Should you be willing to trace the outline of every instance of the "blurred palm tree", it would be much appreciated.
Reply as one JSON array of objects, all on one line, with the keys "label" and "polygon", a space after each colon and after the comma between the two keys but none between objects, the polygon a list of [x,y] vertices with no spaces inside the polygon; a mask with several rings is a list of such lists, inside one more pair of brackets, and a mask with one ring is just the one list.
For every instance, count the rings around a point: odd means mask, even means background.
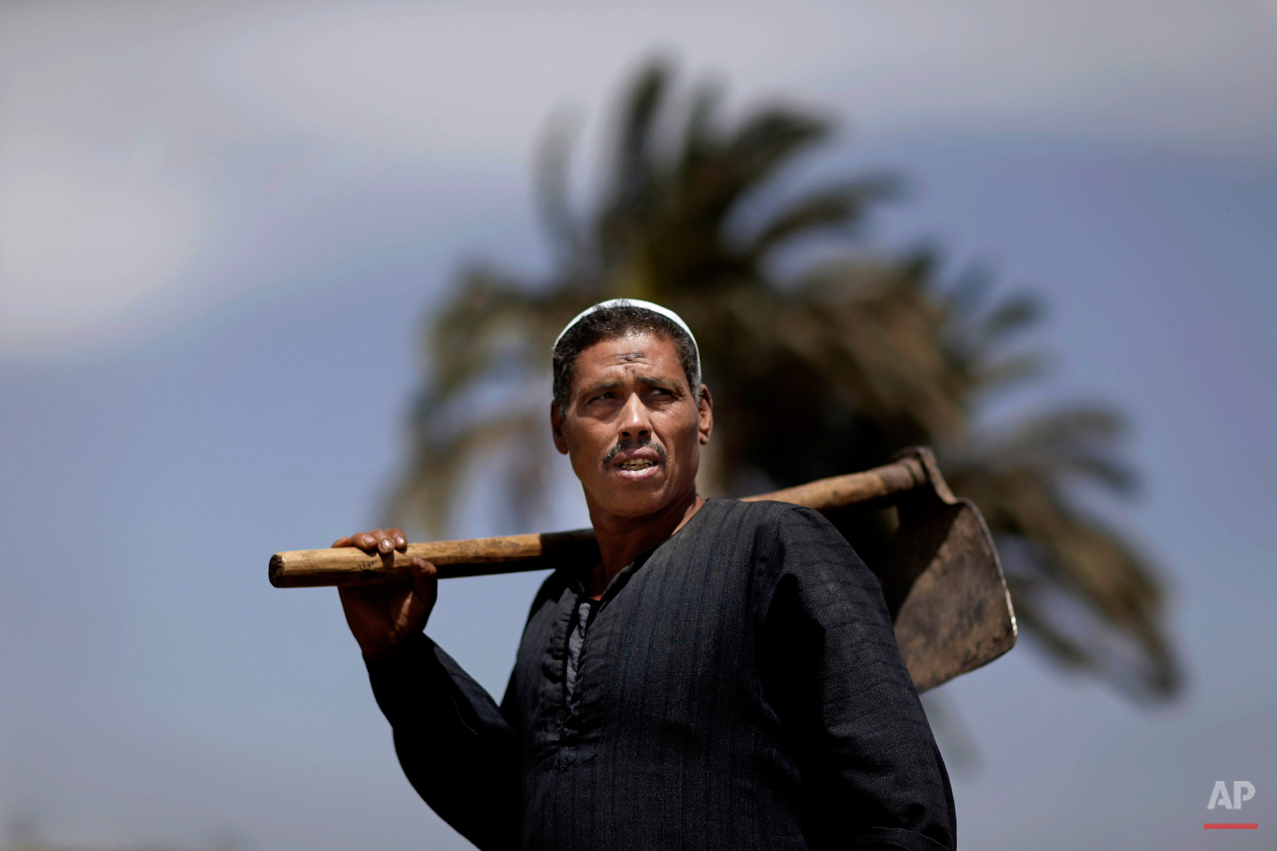
[{"label": "blurred palm tree", "polygon": [[[1181,678],[1164,631],[1162,586],[1156,574],[1128,542],[1078,507],[1072,486],[1081,480],[1127,494],[1134,480],[1115,452],[1123,421],[1112,409],[1078,404],[1042,414],[996,435],[977,426],[972,415],[989,393],[1038,374],[1039,357],[1005,354],[1009,338],[1039,320],[1042,303],[1029,294],[989,302],[990,275],[975,271],[942,286],[930,251],[882,257],[853,238],[870,207],[896,193],[897,180],[881,175],[831,184],[785,203],[768,197],[782,168],[829,135],[827,120],[785,107],[761,108],[729,127],[718,118],[719,91],[704,85],[682,104],[671,96],[671,72],[654,62],[639,74],[624,100],[602,201],[588,222],[579,223],[567,199],[567,133],[549,133],[537,168],[537,201],[554,251],[555,269],[545,280],[531,281],[486,267],[466,273],[451,304],[431,320],[425,335],[434,375],[417,400],[412,421],[415,456],[392,501],[399,522],[439,534],[464,472],[504,446],[512,507],[529,524],[528,506],[543,505],[550,444],[547,433],[550,343],[569,318],[600,299],[624,296],[654,300],[679,312],[697,332],[707,383],[714,392],[717,428],[702,474],[702,492],[741,495],[879,465],[907,444],[931,445],[955,491],[977,502],[997,540],[1020,623],[1060,662],[1095,673],[1141,699],[1173,696]],[[889,539],[891,515],[833,518],[872,566]],[[779,262],[822,235],[847,240],[843,256],[782,276]]]}]

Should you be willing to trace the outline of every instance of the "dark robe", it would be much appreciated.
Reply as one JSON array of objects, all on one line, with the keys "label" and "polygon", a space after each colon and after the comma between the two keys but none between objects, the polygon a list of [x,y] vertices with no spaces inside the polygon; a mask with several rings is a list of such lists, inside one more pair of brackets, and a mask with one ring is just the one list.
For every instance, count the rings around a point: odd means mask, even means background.
[{"label": "dark robe", "polygon": [[783,503],[709,500],[678,533],[628,566],[610,583],[588,626],[570,705],[565,690],[567,636],[583,589],[575,576],[556,570],[536,596],[501,707],[424,634],[387,659],[368,662],[374,695],[393,728],[397,754],[411,784],[441,817],[481,848],[592,851],[607,849],[805,849],[898,848],[934,851],[955,847],[955,810],[947,773],[897,644],[877,580],[835,529],[815,511]]}]

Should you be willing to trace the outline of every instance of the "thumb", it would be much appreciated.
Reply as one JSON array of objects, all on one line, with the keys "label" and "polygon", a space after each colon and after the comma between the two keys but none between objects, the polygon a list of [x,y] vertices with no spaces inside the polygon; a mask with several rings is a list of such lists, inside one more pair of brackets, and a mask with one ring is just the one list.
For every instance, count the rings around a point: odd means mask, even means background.
[{"label": "thumb", "polygon": [[426,604],[428,612],[437,600],[438,571],[435,565],[418,557],[413,557],[409,563],[409,570],[412,576],[414,593]]}]

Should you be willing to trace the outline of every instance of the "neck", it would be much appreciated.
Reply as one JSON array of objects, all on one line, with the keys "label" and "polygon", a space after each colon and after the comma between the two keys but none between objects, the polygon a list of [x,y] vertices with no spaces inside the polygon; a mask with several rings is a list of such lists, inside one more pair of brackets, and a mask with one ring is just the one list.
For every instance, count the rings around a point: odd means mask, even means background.
[{"label": "neck", "polygon": [[614,577],[639,555],[654,548],[674,534],[698,511],[705,501],[692,486],[684,495],[653,514],[636,517],[625,517],[608,514],[590,504],[590,515],[601,555],[601,562],[589,574],[586,591],[589,596],[598,599]]}]

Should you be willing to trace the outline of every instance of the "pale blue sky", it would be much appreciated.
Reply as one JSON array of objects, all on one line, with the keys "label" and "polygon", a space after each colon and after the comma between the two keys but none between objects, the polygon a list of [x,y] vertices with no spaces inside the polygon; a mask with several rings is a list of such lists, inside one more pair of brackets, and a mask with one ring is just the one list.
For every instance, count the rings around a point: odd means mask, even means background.
[{"label": "pale blue sky", "polygon": [[[530,208],[528,170],[545,119],[566,108],[582,122],[578,190],[587,198],[609,98],[632,64],[654,47],[678,52],[687,71],[725,79],[735,106],[769,96],[825,107],[851,126],[796,181],[845,170],[897,166],[913,179],[909,198],[883,211],[872,232],[886,245],[938,241],[951,269],[987,256],[1005,287],[1032,286],[1049,299],[1052,319],[1029,339],[1054,355],[1051,379],[990,415],[1058,399],[1094,396],[1131,412],[1130,452],[1145,482],[1134,504],[1097,504],[1155,556],[1171,581],[1171,621],[1189,671],[1185,698],[1167,709],[1138,708],[1103,686],[1048,668],[1032,644],[942,689],[981,751],[978,767],[954,775],[962,846],[970,848],[1200,848],[1214,780],[1250,779],[1258,793],[1241,814],[1262,831],[1207,838],[1225,849],[1270,848],[1277,802],[1277,645],[1273,507],[1277,292],[1277,20],[1271,3],[1000,4],[978,3],[650,5],[610,13],[586,7],[332,2],[325,4],[24,4],[0,13],[0,570],[0,824],[28,821],[51,841],[203,847],[229,836],[251,849],[465,848],[422,804],[402,777],[332,590],[272,590],[264,572],[271,551],[320,545],[368,523],[404,451],[406,404],[420,374],[415,333],[468,257],[536,271],[546,263]],[[449,582],[429,631],[494,692],[502,691],[536,575]],[[480,473],[457,534],[506,533],[489,511]],[[557,526],[580,525],[582,508],[565,475]]]}]

